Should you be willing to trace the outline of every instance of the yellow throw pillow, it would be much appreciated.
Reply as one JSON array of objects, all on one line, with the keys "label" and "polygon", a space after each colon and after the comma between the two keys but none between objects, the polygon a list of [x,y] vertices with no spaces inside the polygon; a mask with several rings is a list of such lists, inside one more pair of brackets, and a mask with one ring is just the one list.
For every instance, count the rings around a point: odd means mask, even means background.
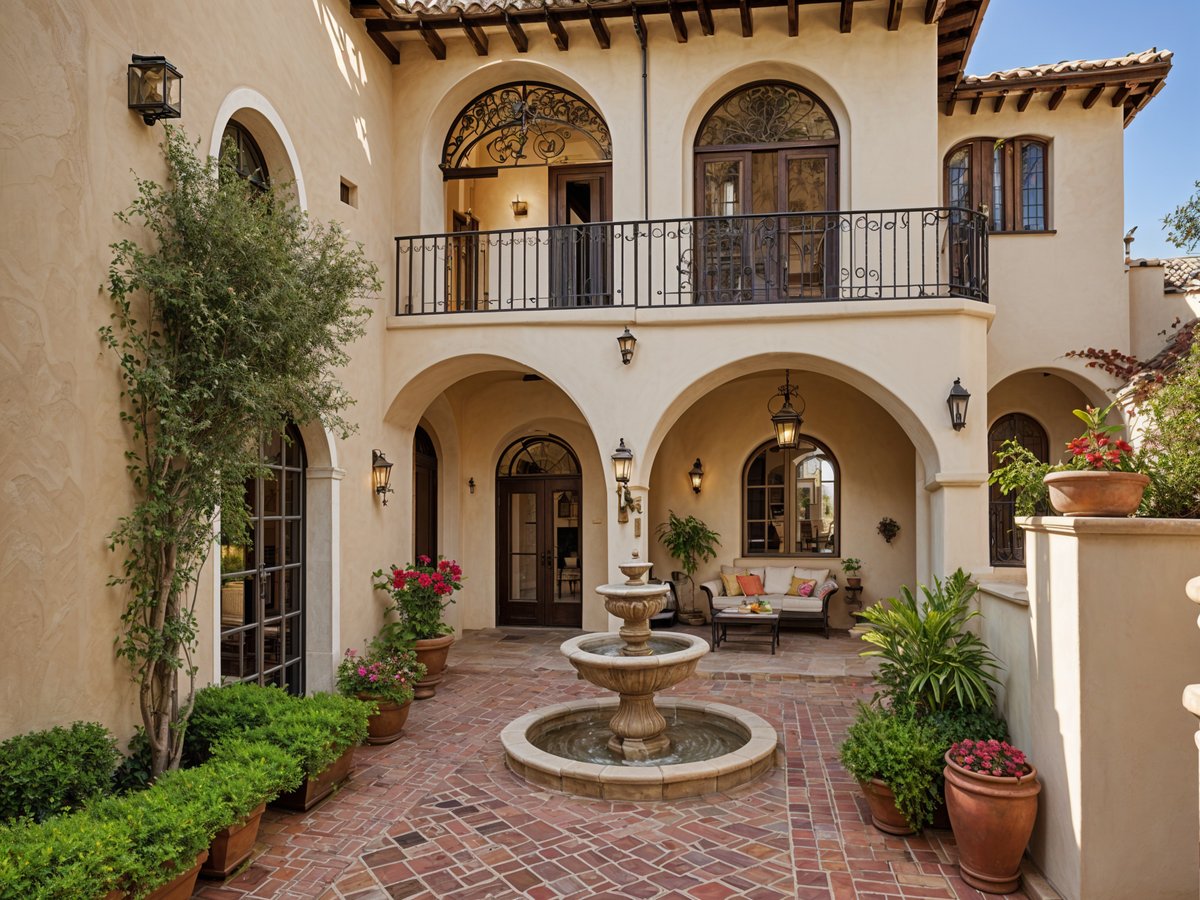
[{"label": "yellow throw pillow", "polygon": [[742,589],[737,580],[738,576],[736,573],[721,573],[720,576],[724,586],[726,596],[733,597],[743,596]]},{"label": "yellow throw pillow", "polygon": [[816,580],[797,577],[793,577],[791,581],[791,585],[787,593],[788,596],[802,596],[806,597],[811,596],[817,584]]}]

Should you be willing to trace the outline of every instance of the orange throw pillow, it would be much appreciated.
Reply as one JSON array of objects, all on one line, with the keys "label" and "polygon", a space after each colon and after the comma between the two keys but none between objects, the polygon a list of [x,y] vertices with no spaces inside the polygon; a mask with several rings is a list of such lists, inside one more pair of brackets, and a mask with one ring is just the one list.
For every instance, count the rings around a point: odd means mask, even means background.
[{"label": "orange throw pillow", "polygon": [[757,575],[737,575],[737,581],[742,591],[745,596],[758,596],[765,594],[761,578]]}]

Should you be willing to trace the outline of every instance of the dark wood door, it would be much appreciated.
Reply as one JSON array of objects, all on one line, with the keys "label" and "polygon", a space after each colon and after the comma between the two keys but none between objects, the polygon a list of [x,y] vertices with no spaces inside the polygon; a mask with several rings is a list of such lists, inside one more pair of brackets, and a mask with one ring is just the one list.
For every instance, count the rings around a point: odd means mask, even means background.
[{"label": "dark wood door", "polygon": [[455,234],[450,243],[450,278],[447,284],[447,308],[451,310],[475,310],[483,307],[480,283],[480,271],[486,271],[486,260],[481,258],[484,252],[478,236],[479,221],[472,213],[453,211],[453,230]]},{"label": "dark wood door", "polygon": [[414,500],[414,558],[425,555],[433,559],[437,559],[437,513],[438,463],[435,447],[427,432],[418,426],[414,438],[413,494]]},{"label": "dark wood door", "polygon": [[[1004,495],[996,484],[989,487],[989,537],[991,562],[994,567],[1025,567],[1025,549],[1024,532],[1015,525],[1015,494]],[[1030,416],[1020,413],[1013,413],[1003,416],[994,423],[989,431],[989,472],[999,465],[996,455],[1005,441],[1012,439],[1030,451],[1042,462],[1049,462],[1049,447],[1048,436],[1040,424]]]},{"label": "dark wood door", "polygon": [[498,624],[504,626],[537,626],[582,627],[581,481],[578,476],[564,477],[515,477],[498,479],[497,557],[498,561]]},{"label": "dark wood door", "polygon": [[551,207],[549,223],[551,227],[550,278],[554,306],[594,306],[611,304],[611,164],[549,167]]}]

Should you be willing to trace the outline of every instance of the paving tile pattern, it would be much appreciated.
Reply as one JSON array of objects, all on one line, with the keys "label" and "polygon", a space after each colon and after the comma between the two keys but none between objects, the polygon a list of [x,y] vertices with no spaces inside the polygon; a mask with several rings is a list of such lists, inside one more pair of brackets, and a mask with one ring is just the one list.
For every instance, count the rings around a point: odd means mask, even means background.
[{"label": "paving tile pattern", "polygon": [[497,735],[505,724],[525,712],[551,703],[596,696],[599,689],[578,679],[557,653],[558,644],[576,631],[491,630],[470,633],[451,650],[451,670],[434,699],[415,704],[400,742],[357,750],[354,776],[343,789],[308,814],[266,813],[253,863],[225,883],[200,883],[197,898],[352,898],[356,900],[528,898],[705,900],[814,898],[884,900],[984,898],[958,878],[952,834],[934,830],[907,839],[887,836],[872,827],[858,787],[837,763],[837,747],[853,717],[857,700],[871,697],[873,686],[853,640],[785,632],[780,654],[725,648],[707,658],[700,674],[669,693],[743,706],[771,721],[781,736],[780,766],[764,779],[725,793],[676,802],[636,803],[591,800],[539,790],[508,772]]}]

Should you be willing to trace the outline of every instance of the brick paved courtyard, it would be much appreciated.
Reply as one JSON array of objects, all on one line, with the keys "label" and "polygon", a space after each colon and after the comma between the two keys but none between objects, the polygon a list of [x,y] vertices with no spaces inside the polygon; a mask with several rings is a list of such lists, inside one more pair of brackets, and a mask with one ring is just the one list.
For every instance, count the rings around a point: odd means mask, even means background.
[{"label": "brick paved courtyard", "polygon": [[306,815],[267,812],[260,837],[260,855],[229,883],[199,885],[199,898],[467,898],[658,898],[714,900],[725,898],[983,898],[957,876],[952,834],[935,830],[907,839],[887,836],[871,827],[857,786],[837,763],[837,747],[860,699],[871,697],[870,663],[856,655],[862,644],[847,637],[785,632],[779,654],[773,657],[762,647],[725,647],[704,659],[698,676],[672,691],[677,695],[740,705],[768,719],[780,733],[781,765],[765,779],[726,793],[678,802],[640,803],[587,800],[538,790],[508,772],[497,735],[510,720],[539,706],[598,694],[599,689],[577,679],[556,646],[577,631],[491,630],[468,633],[451,651],[451,670],[434,699],[414,704],[403,739],[389,746],[359,748],[354,776],[344,789]]}]

